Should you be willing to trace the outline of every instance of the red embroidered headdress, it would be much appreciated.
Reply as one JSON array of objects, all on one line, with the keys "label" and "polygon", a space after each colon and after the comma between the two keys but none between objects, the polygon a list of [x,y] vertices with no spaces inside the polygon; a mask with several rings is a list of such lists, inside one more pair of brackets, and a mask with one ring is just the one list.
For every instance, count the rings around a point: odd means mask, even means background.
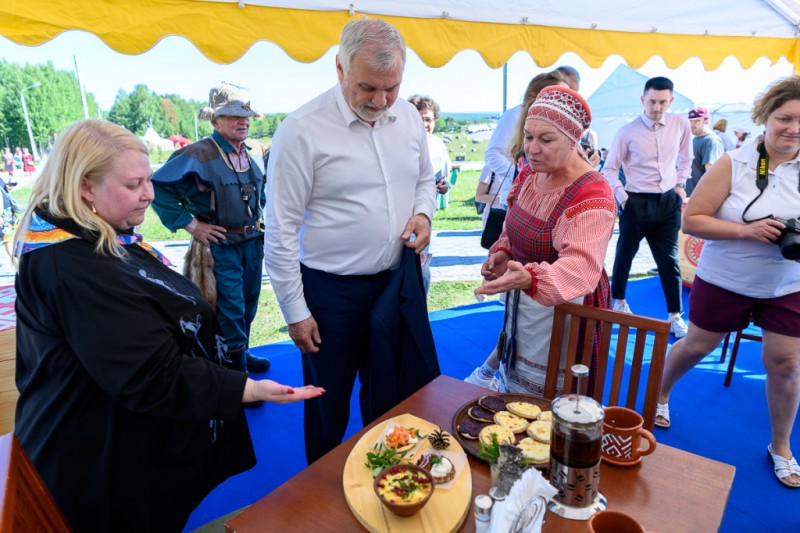
[{"label": "red embroidered headdress", "polygon": [[583,133],[589,126],[591,121],[591,113],[587,102],[576,92],[566,87],[560,86],[550,86],[542,90],[528,111],[526,120],[535,119],[543,120],[553,125],[578,144]]}]

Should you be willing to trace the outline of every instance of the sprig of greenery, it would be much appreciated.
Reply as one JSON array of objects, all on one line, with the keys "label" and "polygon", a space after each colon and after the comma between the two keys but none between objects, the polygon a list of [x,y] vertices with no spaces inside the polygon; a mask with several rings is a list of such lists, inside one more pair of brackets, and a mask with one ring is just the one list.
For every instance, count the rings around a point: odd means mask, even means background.
[{"label": "sprig of greenery", "polygon": [[[499,458],[500,446],[497,435],[495,433],[491,433],[491,444],[487,445],[482,441],[479,442],[479,457],[488,461],[492,464],[497,464]],[[521,463],[523,467],[527,467],[533,464],[533,460],[523,454],[521,458]],[[512,446],[516,446],[516,444],[511,444]]]},{"label": "sprig of greenery", "polygon": [[479,457],[488,461],[493,464],[496,464],[499,458],[499,441],[496,433],[490,433],[491,440],[491,444],[485,444],[482,440],[478,443],[480,447],[479,452]]},{"label": "sprig of greenery", "polygon": [[398,453],[396,449],[391,448],[387,448],[382,444],[378,443],[373,448],[374,452],[367,452],[367,461],[365,464],[366,467],[372,469],[373,479],[385,468],[399,464],[406,455],[406,451]]}]

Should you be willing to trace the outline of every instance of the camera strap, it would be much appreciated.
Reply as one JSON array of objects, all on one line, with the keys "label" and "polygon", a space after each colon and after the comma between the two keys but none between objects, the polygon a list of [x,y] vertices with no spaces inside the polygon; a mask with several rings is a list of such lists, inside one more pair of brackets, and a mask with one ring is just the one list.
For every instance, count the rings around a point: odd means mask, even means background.
[{"label": "camera strap", "polygon": [[758,195],[748,204],[742,214],[742,221],[745,223],[750,223],[769,218],[771,215],[757,219],[747,220],[745,215],[750,208],[762,195],[768,184],[768,163],[769,157],[765,147],[765,143],[763,141],[758,145],[757,149],[759,156],[756,165],[756,185],[759,191]]}]

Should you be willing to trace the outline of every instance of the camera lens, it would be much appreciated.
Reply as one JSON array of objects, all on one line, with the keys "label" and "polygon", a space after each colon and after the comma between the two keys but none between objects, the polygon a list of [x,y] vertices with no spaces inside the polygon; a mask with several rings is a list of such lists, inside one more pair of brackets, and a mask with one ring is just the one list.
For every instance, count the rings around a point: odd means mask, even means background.
[{"label": "camera lens", "polygon": [[782,255],[785,259],[794,260],[800,259],[800,234],[793,231],[788,231],[781,236],[776,243],[778,245]]}]

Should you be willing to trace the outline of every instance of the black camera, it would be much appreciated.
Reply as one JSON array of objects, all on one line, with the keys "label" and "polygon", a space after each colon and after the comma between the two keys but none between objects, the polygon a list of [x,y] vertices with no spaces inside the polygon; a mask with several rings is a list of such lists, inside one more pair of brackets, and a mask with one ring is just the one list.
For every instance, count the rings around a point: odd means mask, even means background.
[{"label": "black camera", "polygon": [[800,259],[800,219],[795,218],[791,219],[783,219],[772,216],[768,217],[784,224],[785,228],[781,229],[781,234],[774,243],[778,246],[783,257],[790,260],[795,260]]}]

